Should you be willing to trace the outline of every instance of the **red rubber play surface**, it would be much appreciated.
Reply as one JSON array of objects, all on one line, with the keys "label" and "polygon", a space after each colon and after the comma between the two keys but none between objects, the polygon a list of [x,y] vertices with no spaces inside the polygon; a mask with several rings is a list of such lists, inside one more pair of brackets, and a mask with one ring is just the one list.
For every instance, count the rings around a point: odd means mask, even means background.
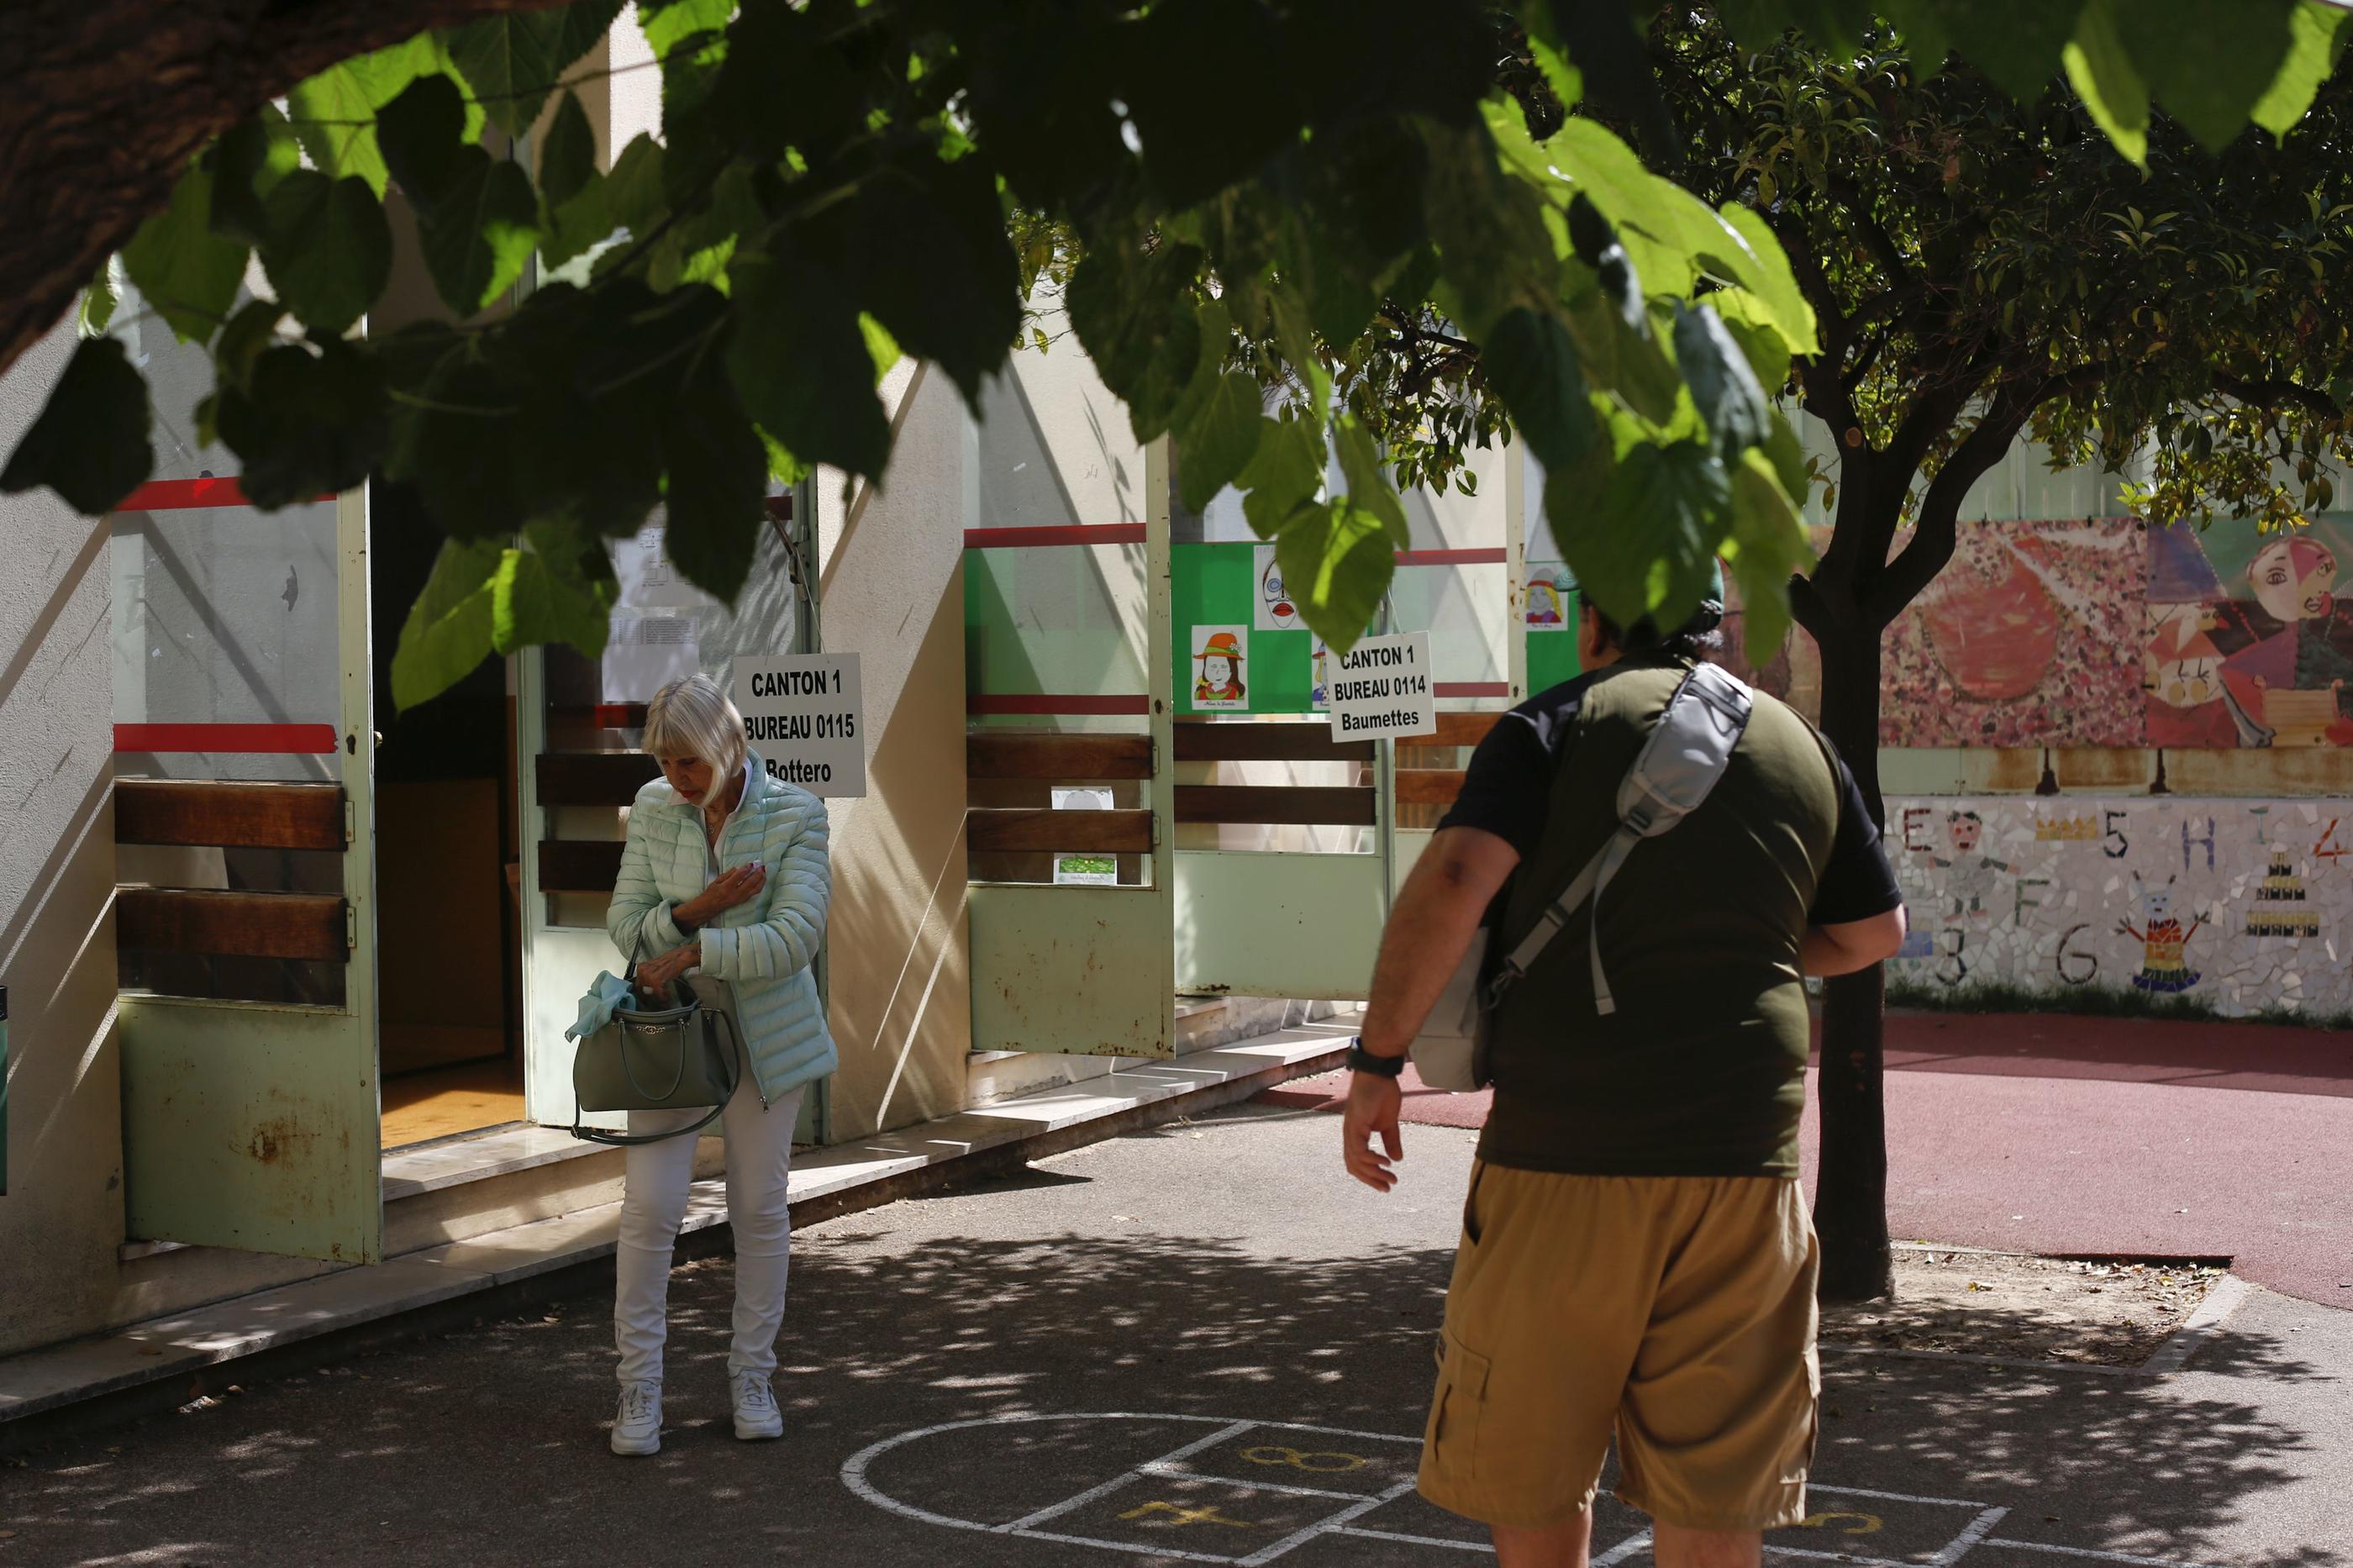
[{"label": "red rubber play surface", "polygon": [[[1891,1014],[1887,1036],[1891,1225],[1898,1237],[2053,1254],[2228,1256],[2242,1278],[2325,1305],[2353,1308],[2353,1034],[2241,1025],[2024,1016]],[[1490,1097],[1427,1090],[1408,1069],[1407,1121],[1472,1128],[1482,1124]],[[1260,1103],[1336,1110],[1341,1074],[1300,1081],[1258,1097]],[[1806,1166],[1812,1171],[1816,1129],[1810,1100],[1804,1132]]]}]

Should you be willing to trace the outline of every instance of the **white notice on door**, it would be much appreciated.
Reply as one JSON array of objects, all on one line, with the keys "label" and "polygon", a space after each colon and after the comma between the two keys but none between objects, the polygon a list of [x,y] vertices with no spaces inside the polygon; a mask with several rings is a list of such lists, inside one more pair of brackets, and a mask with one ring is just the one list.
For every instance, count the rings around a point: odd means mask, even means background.
[{"label": "white notice on door", "polygon": [[768,775],[824,796],[857,797],[866,795],[865,743],[858,653],[740,657],[734,660],[734,701],[744,717],[747,742],[765,762]]},{"label": "white notice on door", "polygon": [[1413,632],[1366,637],[1332,661],[1330,703],[1333,733],[1335,740],[1408,737],[1436,732],[1437,723],[1429,632]]}]

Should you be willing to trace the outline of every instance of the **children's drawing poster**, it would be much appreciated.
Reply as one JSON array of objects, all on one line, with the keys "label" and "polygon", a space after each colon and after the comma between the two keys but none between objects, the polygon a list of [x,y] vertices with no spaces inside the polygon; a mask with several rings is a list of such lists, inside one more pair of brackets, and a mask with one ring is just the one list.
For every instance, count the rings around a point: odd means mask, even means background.
[{"label": "children's drawing poster", "polygon": [[1253,567],[1257,591],[1253,599],[1253,631],[1293,631],[1305,629],[1298,610],[1286,593],[1275,545],[1269,543],[1253,546]]},{"label": "children's drawing poster", "polygon": [[1332,673],[1337,664],[1336,658],[1323,638],[1310,634],[1309,707],[1311,711],[1328,712],[1330,708]]},{"label": "children's drawing poster", "polygon": [[[1256,714],[1304,714],[1311,711],[1312,636],[1285,591],[1271,545],[1240,542],[1175,545],[1171,557],[1176,711],[1179,716],[1244,711]],[[1217,675],[1229,675],[1243,695],[1201,697],[1209,637],[1222,631],[1233,639],[1233,651],[1218,651]],[[1219,692],[1230,689],[1222,678],[1212,683]]]},{"label": "children's drawing poster", "polygon": [[1528,561],[1521,600],[1522,631],[1525,640],[1528,691],[1532,694],[1576,678],[1581,671],[1574,632],[1577,616],[1574,577],[1561,561]]},{"label": "children's drawing poster", "polygon": [[1191,662],[1191,706],[1198,711],[1249,711],[1250,705],[1248,695],[1248,627],[1239,625],[1193,626]]}]

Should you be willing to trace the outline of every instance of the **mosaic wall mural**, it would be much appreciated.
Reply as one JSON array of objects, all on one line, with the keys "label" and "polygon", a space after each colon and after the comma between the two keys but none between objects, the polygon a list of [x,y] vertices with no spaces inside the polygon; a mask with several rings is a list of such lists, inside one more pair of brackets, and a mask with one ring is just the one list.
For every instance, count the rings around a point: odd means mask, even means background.
[{"label": "mosaic wall mural", "polygon": [[2242,526],[2219,524],[2203,533],[2185,529],[2147,530],[2145,670],[2147,744],[2164,747],[2306,747],[2353,745],[2353,710],[2342,688],[2353,678],[2353,604],[2340,603],[2335,593],[2343,563],[2353,563],[2353,532],[2342,517],[2323,517],[2306,529],[2266,536]]},{"label": "mosaic wall mural", "polygon": [[1961,529],[1953,561],[1888,630],[1884,645],[1882,744],[1899,747],[2137,746],[2145,744],[2140,643],[2146,600],[2147,529],[2135,519],[1974,524]]},{"label": "mosaic wall mural", "polygon": [[1889,800],[1887,841],[1913,926],[1893,975],[1952,987],[1991,981],[2045,990],[2093,986],[2202,998],[2233,1016],[2277,1005],[2329,1014],[2353,1009],[2353,964],[2347,963],[2353,913],[2353,801],[2116,798],[1935,797]]}]

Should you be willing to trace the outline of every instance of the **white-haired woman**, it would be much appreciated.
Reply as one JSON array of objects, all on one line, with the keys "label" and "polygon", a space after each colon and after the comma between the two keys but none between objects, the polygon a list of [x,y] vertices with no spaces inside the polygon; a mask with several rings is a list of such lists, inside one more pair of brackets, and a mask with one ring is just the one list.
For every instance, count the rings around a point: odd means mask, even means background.
[{"label": "white-haired woman", "polygon": [[[723,1112],[726,1189],[737,1259],[730,1372],[735,1436],[745,1440],[780,1436],[783,1424],[771,1384],[786,1293],[789,1231],[787,1182],[792,1139],[804,1087],[835,1069],[838,1059],[809,967],[824,939],[830,886],[826,807],[815,795],[769,776],[760,758],[747,750],[742,716],[715,682],[702,675],[664,687],[649,705],[643,742],[663,772],[636,796],[607,927],[623,955],[638,960],[638,982],[659,994],[691,970],[730,984],[744,1045],[743,1079]],[[691,1183],[695,1138],[680,1137],[628,1148],[617,1258],[616,1332],[621,1394],[611,1446],[620,1455],[647,1455],[659,1450],[667,1285]],[[631,1112],[631,1134],[659,1133],[691,1124],[698,1111]]]}]

